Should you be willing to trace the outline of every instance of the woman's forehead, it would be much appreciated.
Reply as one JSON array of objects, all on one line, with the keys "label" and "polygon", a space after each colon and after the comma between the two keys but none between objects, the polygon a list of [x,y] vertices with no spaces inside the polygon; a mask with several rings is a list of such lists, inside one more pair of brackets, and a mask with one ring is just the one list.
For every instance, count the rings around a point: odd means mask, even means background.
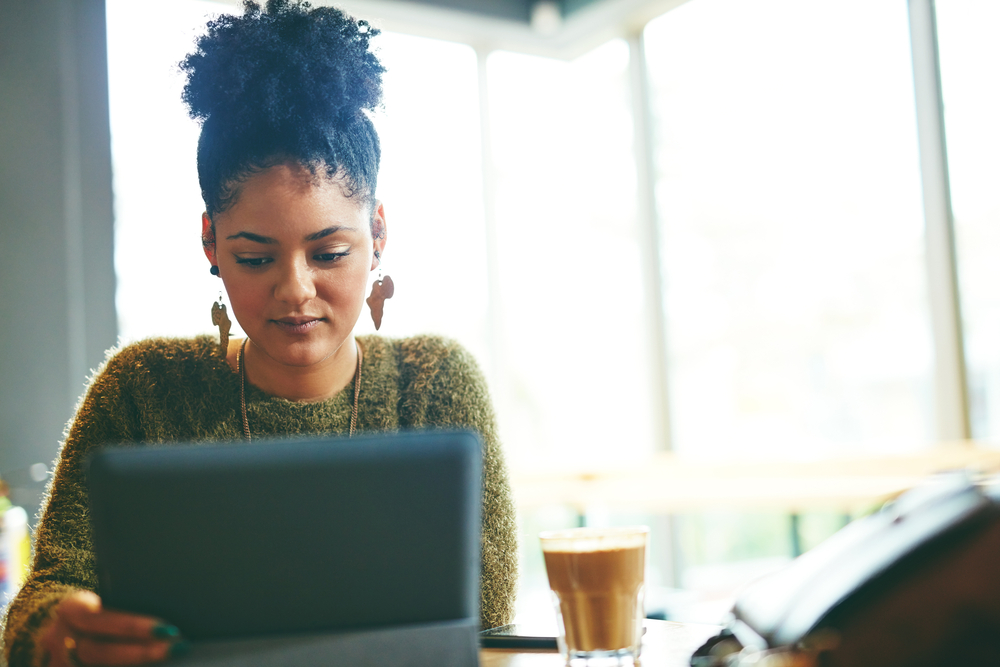
[{"label": "woman's forehead", "polygon": [[293,161],[283,161],[252,173],[243,180],[241,189],[250,186],[259,189],[279,189],[287,191],[289,195],[302,196],[311,196],[321,193],[332,193],[346,199],[354,199],[361,200],[349,177],[343,170],[332,171],[324,164],[308,165]]},{"label": "woman's forehead", "polygon": [[364,199],[353,192],[343,178],[336,174],[329,176],[321,168],[314,171],[296,163],[282,163],[252,174],[240,185],[238,195],[227,213],[235,215],[257,212],[267,212],[271,214],[287,209],[321,212],[325,210],[366,214],[368,208]]}]

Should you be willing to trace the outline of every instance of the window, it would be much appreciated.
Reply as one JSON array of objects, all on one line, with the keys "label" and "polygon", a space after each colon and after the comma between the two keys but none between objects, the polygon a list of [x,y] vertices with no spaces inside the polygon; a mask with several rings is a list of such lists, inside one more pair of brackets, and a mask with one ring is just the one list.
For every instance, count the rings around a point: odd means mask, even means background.
[{"label": "window", "polygon": [[1000,182],[1000,88],[1000,45],[995,37],[1000,27],[1000,4],[989,0],[938,0],[936,7],[950,179],[960,281],[973,437],[994,440],[1000,437],[1000,301],[997,297],[1000,280],[1000,198],[997,193]]},{"label": "window", "polygon": [[[925,278],[923,220],[906,4],[857,0],[831,4],[776,0],[693,0],[648,24],[645,33],[657,152],[657,202],[661,229],[673,449],[681,456],[718,459],[807,459],[851,453],[914,451],[933,439],[933,354]],[[779,512],[739,512],[734,509],[677,516],[676,583],[703,596],[680,613],[687,619],[717,620],[737,587],[835,532],[847,519],[829,510],[791,518]]]},{"label": "window", "polygon": [[616,39],[570,63],[505,52],[492,53],[488,61],[495,169],[497,242],[505,367],[506,434],[511,457],[525,463],[547,459],[561,462],[642,456],[652,451],[649,392],[650,372],[646,364],[644,296],[635,218],[636,187],[627,79],[629,53],[626,42]]},{"label": "window", "polygon": [[933,362],[924,272],[922,217],[906,3],[852,1],[830,4],[777,1],[694,0],[650,23],[645,33],[656,123],[658,162],[657,199],[662,229],[674,449],[685,454],[781,457],[813,457],[852,450],[902,451],[919,447],[933,437],[931,402]]},{"label": "window", "polygon": [[153,2],[137,2],[133,0],[107,0],[109,85],[114,185],[117,291],[120,338],[130,341],[152,336],[188,336],[211,331],[210,305],[218,297],[219,281],[210,275],[200,244],[200,214],[204,209],[195,167],[198,126],[188,116],[179,99],[184,82],[177,65],[190,49],[206,16],[221,13],[221,4],[200,0],[172,4],[169,12]]}]

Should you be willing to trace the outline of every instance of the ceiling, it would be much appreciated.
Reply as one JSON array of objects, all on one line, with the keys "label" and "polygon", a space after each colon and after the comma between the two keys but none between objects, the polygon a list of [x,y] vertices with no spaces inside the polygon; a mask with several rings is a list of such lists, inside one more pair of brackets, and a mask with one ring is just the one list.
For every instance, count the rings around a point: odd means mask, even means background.
[{"label": "ceiling", "polygon": [[650,20],[682,4],[688,0],[313,0],[314,5],[333,4],[384,29],[467,43],[480,50],[502,49],[568,59],[573,58],[611,39],[637,33]]},{"label": "ceiling", "polygon": [[[527,25],[531,23],[532,10],[536,0],[407,0],[414,3],[459,11],[482,17],[512,21]],[[561,16],[567,18],[588,5],[594,4],[602,0],[555,0],[551,3],[557,7]]]}]

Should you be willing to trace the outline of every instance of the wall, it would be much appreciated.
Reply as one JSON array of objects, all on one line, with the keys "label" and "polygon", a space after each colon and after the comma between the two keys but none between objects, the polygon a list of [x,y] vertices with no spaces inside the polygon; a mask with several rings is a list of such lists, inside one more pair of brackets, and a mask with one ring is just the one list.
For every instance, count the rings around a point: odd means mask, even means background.
[{"label": "wall", "polygon": [[101,363],[105,350],[115,343],[117,328],[114,300],[113,229],[104,7],[103,0],[16,0],[0,3],[0,287],[0,475],[12,485],[14,502],[35,513],[44,482],[34,481],[28,471],[35,462],[51,463],[89,371]]}]

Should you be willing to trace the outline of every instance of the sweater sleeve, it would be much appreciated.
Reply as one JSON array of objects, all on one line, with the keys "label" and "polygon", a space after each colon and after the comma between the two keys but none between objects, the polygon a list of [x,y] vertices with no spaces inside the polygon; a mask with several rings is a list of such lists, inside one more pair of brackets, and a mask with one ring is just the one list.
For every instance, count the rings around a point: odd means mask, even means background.
[{"label": "sweater sleeve", "polygon": [[38,631],[50,617],[55,606],[69,594],[82,589],[96,591],[97,585],[83,466],[89,452],[100,445],[137,440],[126,395],[122,388],[124,363],[120,357],[110,360],[103,371],[96,376],[78,408],[56,462],[54,474],[47,491],[42,514],[35,536],[35,552],[32,569],[23,587],[8,607],[3,634],[4,656],[11,667],[23,667],[40,664],[41,656],[37,655],[35,642]]},{"label": "sweater sleeve", "polygon": [[517,530],[515,513],[505,461],[498,437],[495,417],[485,379],[471,354],[455,342],[423,337],[408,340],[418,342],[416,346],[404,351],[403,358],[420,367],[411,396],[417,404],[410,406],[423,414],[423,418],[417,418],[414,426],[450,426],[470,428],[479,433],[483,442],[483,478],[480,623],[484,629],[512,623],[517,580]]}]

